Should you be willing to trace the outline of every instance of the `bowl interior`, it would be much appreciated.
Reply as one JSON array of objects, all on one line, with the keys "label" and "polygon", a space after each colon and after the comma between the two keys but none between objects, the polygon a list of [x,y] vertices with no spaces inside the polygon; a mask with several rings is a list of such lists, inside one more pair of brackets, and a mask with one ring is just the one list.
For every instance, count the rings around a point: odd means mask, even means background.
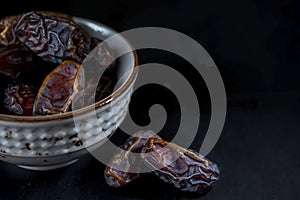
[{"label": "bowl interior", "polygon": [[[87,31],[91,37],[97,38],[103,41],[109,38],[113,38],[114,39],[108,42],[104,42],[107,46],[114,57],[116,57],[118,61],[118,65],[113,72],[116,77],[116,84],[112,93],[99,101],[85,107],[81,108],[68,112],[58,114],[41,116],[18,116],[14,115],[0,114],[0,124],[5,125],[6,122],[40,122],[53,121],[72,118],[73,115],[80,115],[81,113],[85,113],[89,110],[93,110],[95,107],[98,108],[103,106],[110,102],[115,98],[124,92],[134,80],[137,73],[137,60],[136,55],[132,47],[128,41],[114,30],[111,28],[105,25],[95,21],[83,18],[77,17],[73,17],[74,21],[77,23]],[[87,54],[87,59],[89,56]],[[125,54],[122,52],[126,52]]]},{"label": "bowl interior", "polygon": [[[136,60],[133,50],[131,46],[126,39],[119,34],[114,30],[107,26],[97,22],[91,20],[75,17],[74,16],[74,21],[80,25],[89,33],[91,37],[94,37],[104,41],[105,45],[109,48],[114,57],[118,58],[119,64],[115,72],[118,78],[118,81],[116,89],[118,89],[128,81],[129,77],[133,72]],[[89,57],[87,55],[87,60]]]}]

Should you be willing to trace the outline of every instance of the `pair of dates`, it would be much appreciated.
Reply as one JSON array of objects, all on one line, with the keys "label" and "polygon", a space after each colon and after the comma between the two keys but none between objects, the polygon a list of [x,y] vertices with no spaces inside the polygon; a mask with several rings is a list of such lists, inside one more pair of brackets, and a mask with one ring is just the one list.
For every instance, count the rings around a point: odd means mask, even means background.
[{"label": "pair of dates", "polygon": [[127,140],[114,154],[110,162],[106,167],[104,173],[105,180],[108,185],[114,188],[121,188],[138,178],[145,172],[151,172],[161,179],[163,181],[182,191],[193,192],[204,196],[209,192],[214,184],[218,181],[220,173],[218,165],[200,154],[192,150],[184,148],[174,143],[165,141],[151,130],[147,131],[141,131],[136,133],[127,139]]},{"label": "pair of dates", "polygon": [[[97,46],[101,41],[98,39],[90,36],[86,30],[85,30],[74,21],[72,16],[59,13],[34,11],[6,17],[0,20],[0,69],[1,81],[0,85],[4,108],[1,108],[1,112],[6,114],[21,115],[44,115],[62,113],[72,110],[71,104],[77,101],[83,106],[88,104],[80,101],[89,95],[88,89],[91,85],[86,84],[84,79],[85,73],[82,63],[86,57],[96,46],[99,53],[96,55],[102,56],[98,64],[98,68],[106,67],[112,63],[113,58],[108,48]],[[97,81],[96,87],[99,92],[94,100],[98,101],[111,93],[113,85],[109,73],[101,83]],[[95,84],[95,80],[87,82],[89,84]]]}]

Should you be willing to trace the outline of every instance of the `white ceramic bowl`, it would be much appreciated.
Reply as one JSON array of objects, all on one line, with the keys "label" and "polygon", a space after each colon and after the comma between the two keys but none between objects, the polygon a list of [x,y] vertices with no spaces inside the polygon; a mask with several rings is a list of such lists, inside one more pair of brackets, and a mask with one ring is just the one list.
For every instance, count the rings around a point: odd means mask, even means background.
[{"label": "white ceramic bowl", "polygon": [[[108,47],[113,51],[119,48],[123,48],[128,49],[129,53],[120,60],[119,73],[126,72],[121,81],[118,87],[111,95],[92,105],[84,108],[61,114],[42,116],[16,116],[0,114],[0,160],[28,169],[35,170],[48,170],[63,167],[75,162],[83,155],[89,152],[93,147],[97,148],[104,142],[106,137],[112,134],[122,122],[127,112],[129,103],[131,96],[134,83],[138,72],[137,59],[136,55],[130,44],[125,38],[121,37],[120,42]],[[103,40],[117,33],[116,31],[100,23],[85,18],[74,17],[74,20],[93,36]],[[76,120],[72,117],[76,115]]]}]

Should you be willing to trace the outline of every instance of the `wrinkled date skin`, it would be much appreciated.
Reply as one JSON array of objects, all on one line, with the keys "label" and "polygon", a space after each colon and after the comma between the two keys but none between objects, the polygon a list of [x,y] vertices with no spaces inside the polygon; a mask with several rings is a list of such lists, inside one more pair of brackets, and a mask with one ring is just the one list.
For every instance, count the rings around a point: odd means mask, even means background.
[{"label": "wrinkled date skin", "polygon": [[44,60],[56,63],[61,63],[65,60],[73,60],[81,64],[83,60],[89,52],[90,50],[91,39],[86,31],[79,26],[73,21],[67,18],[62,15],[53,15],[46,12],[30,12],[23,15],[16,26],[15,30],[16,36],[23,44]]},{"label": "wrinkled date skin", "polygon": [[[57,12],[39,11],[31,11],[33,12],[22,13],[0,19],[0,65],[1,87],[0,93],[2,100],[4,97],[4,91],[8,83],[12,81],[19,83],[25,82],[29,85],[39,88],[37,96],[34,103],[32,115],[44,115],[60,113],[69,111],[93,104],[110,95],[113,91],[118,79],[115,71],[117,64],[114,60],[108,47],[101,43],[103,41],[90,35],[85,29],[75,22],[74,17],[69,15]],[[79,66],[87,56],[95,49],[90,67],[86,66]],[[0,113],[7,113],[19,115],[18,112],[12,112],[6,109],[11,110],[12,106],[5,107],[3,103],[0,107]],[[70,79],[66,78],[70,72],[74,77]],[[100,72],[104,72],[102,77],[97,76]],[[83,93],[78,91],[83,89]]]},{"label": "wrinkled date skin", "polygon": [[0,20],[0,45],[2,45],[6,46],[12,44],[18,43],[14,30],[21,16],[22,15],[14,15],[16,16],[12,16],[6,17]]},{"label": "wrinkled date skin", "polygon": [[27,71],[34,68],[35,67],[40,64],[40,60],[34,53],[30,51],[21,44],[19,43],[15,43],[17,44],[11,44],[7,46],[4,46],[0,47],[0,73],[10,78],[15,79],[17,78],[22,71]]},{"label": "wrinkled date skin", "polygon": [[38,115],[42,115],[62,113],[69,111],[71,109],[71,105],[73,101],[80,101],[80,97],[84,86],[84,71],[82,67],[79,63],[72,61],[66,60],[52,71],[47,76],[44,80],[38,92],[34,105],[33,113]]},{"label": "wrinkled date skin", "polygon": [[[50,62],[43,61],[33,52],[28,48],[23,45],[18,39],[15,33],[15,28],[22,16],[22,14],[6,17],[0,20],[0,73],[3,74],[9,78],[15,79],[18,78],[21,73],[27,73],[28,71],[35,72],[38,74],[43,73],[43,66],[49,66]],[[48,11],[44,13],[49,13]]]},{"label": "wrinkled date skin", "polygon": [[[105,167],[104,176],[108,185],[114,188],[118,188],[123,187],[134,180],[142,175],[138,172],[145,166],[142,161],[139,153],[141,153],[143,149],[149,138],[155,138],[159,137],[154,132],[150,131],[143,131],[135,134],[128,139],[120,148],[114,155],[109,165]],[[138,153],[136,154],[129,154],[129,152]]]},{"label": "wrinkled date skin", "polygon": [[153,173],[157,175],[160,179],[182,191],[196,192],[202,195],[207,194],[211,190],[212,186],[219,178],[219,170],[217,165],[209,160],[198,154],[189,149],[185,149],[173,143],[165,141],[161,139],[157,138],[150,138],[145,146],[144,151],[143,157],[145,162],[153,169],[154,169]]},{"label": "wrinkled date skin", "polygon": [[102,73],[106,70],[113,67],[110,66],[117,64],[113,56],[109,50],[107,49],[109,49],[105,43],[101,43],[102,41],[96,38],[91,37],[91,47],[90,45],[91,52],[89,53],[89,57],[87,58],[83,64],[85,69],[87,73],[87,77],[89,77],[89,79],[93,79],[98,82],[99,76]]},{"label": "wrinkled date skin", "polygon": [[90,105],[103,99],[107,97],[112,94],[117,83],[118,79],[116,69],[117,71],[117,62],[114,62],[105,70],[100,79],[98,77],[94,76],[87,76],[85,91],[85,98],[84,100],[86,105]]},{"label": "wrinkled date skin", "polygon": [[13,84],[9,84],[5,90],[4,105],[5,108],[11,113],[17,115],[29,116],[32,115],[33,106],[37,92],[35,88],[30,85],[29,85],[22,83],[11,83]]},{"label": "wrinkled date skin", "polygon": [[[84,65],[85,70],[86,74],[86,81],[85,104],[92,104],[99,101],[113,93],[112,92],[118,80],[117,74],[118,74],[117,70],[118,60],[115,60],[113,56],[110,51],[107,50],[109,49],[101,40],[91,37],[91,47],[92,51],[90,52],[90,56],[85,60]],[[98,78],[102,75],[100,79]]]}]

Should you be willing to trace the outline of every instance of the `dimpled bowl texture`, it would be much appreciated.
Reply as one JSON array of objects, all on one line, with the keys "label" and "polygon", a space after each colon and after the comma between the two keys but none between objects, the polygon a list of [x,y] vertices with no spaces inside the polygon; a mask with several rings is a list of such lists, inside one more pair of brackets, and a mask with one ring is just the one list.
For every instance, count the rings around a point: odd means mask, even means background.
[{"label": "dimpled bowl texture", "polygon": [[[126,72],[121,81],[118,81],[118,86],[111,95],[94,104],[84,108],[60,114],[43,116],[16,116],[0,114],[0,160],[10,163],[26,169],[35,170],[50,170],[66,166],[75,162],[82,156],[86,154],[91,150],[97,148],[104,143],[106,138],[114,132],[122,122],[126,115],[138,69],[136,53],[132,48],[130,43],[124,38],[120,36],[119,43],[108,47],[113,51],[119,48],[125,48],[129,53],[122,57],[119,63],[118,69],[121,73]],[[74,16],[74,20],[94,37],[104,40],[117,33],[116,31],[98,22]],[[73,119],[76,115],[76,120]]]}]

